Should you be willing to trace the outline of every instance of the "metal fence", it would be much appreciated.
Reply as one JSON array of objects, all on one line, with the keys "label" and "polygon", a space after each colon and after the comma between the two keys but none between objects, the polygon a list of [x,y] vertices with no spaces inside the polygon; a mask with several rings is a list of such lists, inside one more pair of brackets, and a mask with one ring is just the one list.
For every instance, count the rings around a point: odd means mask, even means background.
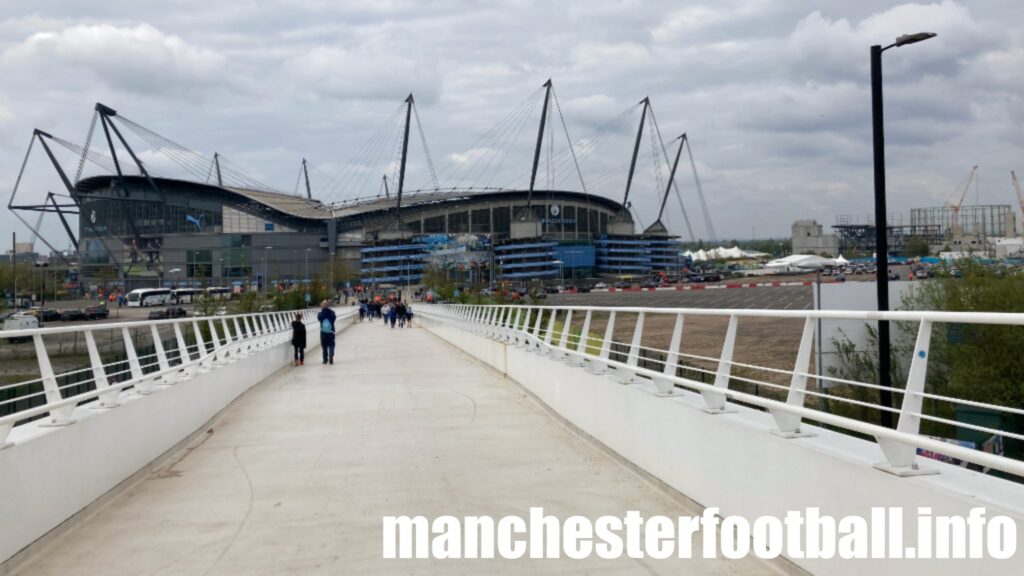
[{"label": "metal fence", "polygon": [[[153,393],[161,385],[170,385],[212,370],[291,339],[293,317],[298,312],[306,326],[316,323],[317,310],[273,312],[61,327],[4,331],[0,336],[10,341],[31,341],[38,370],[33,378],[0,385],[0,449],[9,446],[8,438],[14,427],[45,419],[39,426],[65,426],[73,423],[72,414],[78,406],[85,404],[98,409],[116,408],[126,389],[143,396]],[[68,335],[84,339],[87,359],[80,365],[62,371],[56,371],[50,357],[55,342]],[[350,321],[356,311],[351,307],[338,309],[338,322]],[[107,354],[102,354],[97,333],[110,332]]]},{"label": "metal fence", "polygon": [[[1021,406],[1004,406],[969,398],[959,398],[927,391],[926,384],[934,326],[996,325],[1024,327],[1024,314],[940,312],[885,312],[679,309],[622,307],[493,305],[468,305],[444,304],[420,309],[421,315],[601,374],[608,374],[624,384],[641,384],[656,395],[670,397],[686,389],[702,395],[705,412],[716,415],[735,411],[734,403],[769,412],[776,426],[772,433],[788,439],[815,435],[800,424],[806,420],[837,431],[876,441],[886,460],[875,467],[900,476],[936,473],[936,467],[919,466],[920,453],[982,471],[1024,478],[1024,462],[995,447],[1024,441],[1020,425],[1024,411]],[[811,372],[818,319],[897,322],[913,335],[913,346],[905,349],[909,368],[905,384],[884,388],[874,383]],[[803,322],[799,338],[790,354],[796,358],[791,368],[782,369],[736,361],[736,336],[741,322],[759,318],[777,322]],[[680,349],[685,325],[696,317],[720,317],[727,321],[719,354],[715,356],[686,353]],[[673,325],[668,345],[645,342],[645,325],[657,318]],[[951,440],[964,431],[994,438],[989,450],[974,449]],[[979,424],[954,417],[960,407],[1000,415],[991,423]],[[863,413],[891,412],[896,428],[885,427]],[[925,434],[921,425],[951,431],[953,438]],[[616,339],[616,325],[632,326],[630,339]],[[887,392],[897,401],[885,404],[875,397]],[[603,331],[591,331],[596,324],[604,324]],[[936,404],[952,408],[935,411]],[[926,399],[933,409],[925,410]]]}]

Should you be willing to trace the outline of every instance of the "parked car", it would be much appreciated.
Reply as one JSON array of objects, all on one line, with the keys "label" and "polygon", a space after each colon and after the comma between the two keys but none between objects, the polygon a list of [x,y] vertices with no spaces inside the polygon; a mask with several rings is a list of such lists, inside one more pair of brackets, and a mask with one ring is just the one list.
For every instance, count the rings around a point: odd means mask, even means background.
[{"label": "parked car", "polygon": [[148,313],[147,319],[152,320],[159,320],[167,318],[167,312],[164,310],[153,310]]},{"label": "parked car", "polygon": [[627,281],[621,280],[619,281],[618,281],[613,284],[614,288],[619,289],[626,289],[631,287],[631,283]]},{"label": "parked car", "polygon": [[602,282],[599,281],[593,285],[593,289],[607,289],[608,285],[606,283]]},{"label": "parked car", "polygon": [[834,278],[834,281],[839,282],[844,282],[846,281],[846,277],[843,273],[839,272],[841,273],[836,274]]},{"label": "parked car", "polygon": [[86,320],[86,316],[84,312],[80,309],[70,309],[61,311],[60,321],[77,321]]},{"label": "parked car", "polygon": [[641,282],[641,287],[646,288],[657,288],[661,283],[657,280],[652,279],[648,279]]},{"label": "parked car", "polygon": [[104,319],[109,318],[109,310],[104,306],[92,306],[84,309],[83,313],[87,320]]},{"label": "parked car", "polygon": [[38,317],[42,322],[60,321],[61,317],[61,312],[57,310],[53,309],[43,309]]},{"label": "parked car", "polygon": [[705,272],[703,275],[703,282],[718,282],[722,280],[722,274],[717,271],[712,271],[710,272]]},{"label": "parked car", "polygon": [[559,291],[559,287],[555,286],[545,286],[544,291],[548,294],[557,294]]},{"label": "parked car", "polygon": [[184,308],[178,307],[170,307],[165,310],[165,318],[176,318],[187,317],[187,312]]}]

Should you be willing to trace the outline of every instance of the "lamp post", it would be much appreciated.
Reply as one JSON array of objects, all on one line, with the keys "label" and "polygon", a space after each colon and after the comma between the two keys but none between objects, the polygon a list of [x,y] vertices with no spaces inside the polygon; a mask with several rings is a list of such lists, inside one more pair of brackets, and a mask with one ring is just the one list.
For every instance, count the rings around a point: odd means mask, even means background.
[{"label": "lamp post", "polygon": [[559,267],[559,286],[564,289],[564,279],[563,268],[564,262],[560,260],[556,260],[551,263],[557,264]]},{"label": "lamp post", "polygon": [[263,299],[266,300],[267,290],[267,286],[269,282],[268,270],[267,263],[267,253],[273,248],[270,246],[265,246],[263,261],[264,265],[263,286]]},{"label": "lamp post", "polygon": [[[882,53],[886,50],[919,42],[935,37],[935,33],[923,32],[900,36],[894,43],[884,47],[877,45],[871,46],[870,50],[873,132],[874,172],[874,199],[876,246],[876,283],[878,312],[889,311],[888,277],[888,251],[883,109],[882,82]],[[878,321],[880,402],[884,408],[891,408],[893,403],[891,389],[890,360],[890,332],[889,321]],[[891,411],[882,409],[881,422],[883,426],[893,428],[893,417]]]}]

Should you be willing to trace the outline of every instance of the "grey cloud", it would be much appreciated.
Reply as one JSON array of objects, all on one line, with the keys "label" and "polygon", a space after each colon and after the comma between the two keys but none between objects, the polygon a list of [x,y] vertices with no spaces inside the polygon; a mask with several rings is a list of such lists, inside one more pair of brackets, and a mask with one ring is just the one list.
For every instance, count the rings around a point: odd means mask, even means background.
[{"label": "grey cloud", "polygon": [[[0,174],[12,185],[30,130],[37,125],[72,140],[82,140],[94,101],[103,100],[137,122],[208,154],[218,150],[263,179],[291,191],[302,156],[314,162],[316,180],[325,181],[355,155],[410,91],[415,93],[435,164],[469,151],[477,138],[552,76],[572,137],[580,138],[649,94],[666,138],[689,132],[719,235],[785,234],[792,219],[811,216],[829,224],[836,213],[867,213],[872,209],[868,46],[925,28],[941,34],[927,43],[885,53],[888,152],[892,210],[937,203],[976,162],[993,192],[981,196],[1011,203],[1007,172],[1020,166],[1024,116],[1024,34],[1011,28],[1020,6],[1008,0],[922,2],[785,0],[549,2],[359,1],[300,0],[247,3],[177,0],[170,9],[124,0],[97,3],[39,0],[14,6],[0,23],[0,127]],[[625,176],[615,170],[628,159],[637,118],[625,117],[601,147],[581,159],[593,192],[619,198]],[[644,222],[653,219],[659,192],[647,142],[638,171],[636,206]],[[494,183],[515,181],[528,171],[532,135],[526,135],[506,160]],[[679,181],[695,229],[704,234],[688,167]],[[417,144],[408,180],[421,185],[430,180]],[[672,199],[669,220],[682,233],[682,217]],[[578,181],[572,171],[556,176],[570,187]],[[535,132],[538,104],[522,133]],[[0,224],[11,228],[14,219],[5,213]]]}]

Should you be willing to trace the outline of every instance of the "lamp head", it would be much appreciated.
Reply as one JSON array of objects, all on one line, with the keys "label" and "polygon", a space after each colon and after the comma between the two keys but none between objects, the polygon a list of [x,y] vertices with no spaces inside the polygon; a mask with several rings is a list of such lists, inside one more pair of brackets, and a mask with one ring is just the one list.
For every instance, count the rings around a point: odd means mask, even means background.
[{"label": "lamp head", "polygon": [[894,44],[895,47],[900,47],[902,46],[920,42],[937,36],[937,33],[925,32],[921,32],[917,33],[903,35],[897,38]]}]

